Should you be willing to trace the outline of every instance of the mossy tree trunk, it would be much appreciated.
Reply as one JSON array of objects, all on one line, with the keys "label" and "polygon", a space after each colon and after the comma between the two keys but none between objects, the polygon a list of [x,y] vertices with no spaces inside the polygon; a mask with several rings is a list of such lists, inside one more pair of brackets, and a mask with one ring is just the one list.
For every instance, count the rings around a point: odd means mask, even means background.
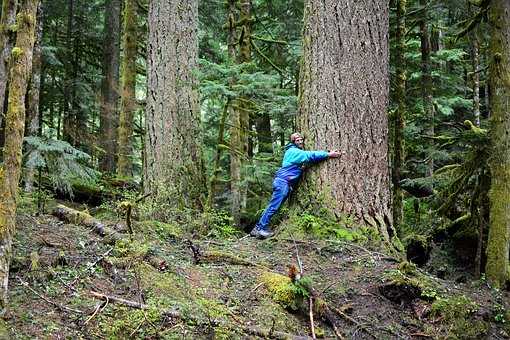
[{"label": "mossy tree trunk", "polygon": [[156,199],[163,199],[178,207],[202,208],[202,198],[206,190],[201,149],[200,118],[196,78],[193,72],[197,68],[198,52],[198,8],[197,1],[181,0],[166,1],[156,0],[150,2],[148,23],[149,27],[148,54],[148,89],[146,115],[146,161],[144,165],[144,186],[146,192],[151,192]]},{"label": "mossy tree trunk", "polygon": [[135,96],[136,80],[137,34],[137,23],[136,4],[135,0],[125,0],[125,4],[123,18],[123,36],[122,41],[124,53],[122,63],[122,78],[121,105],[118,136],[118,154],[117,175],[124,177],[128,177],[132,176],[132,162],[133,148],[132,144],[133,134],[133,126],[134,112],[136,108],[136,100]]},{"label": "mossy tree trunk", "polygon": [[[428,12],[429,0],[420,0],[420,5],[422,9],[419,22],[421,42],[421,63],[422,79],[421,83],[422,89],[422,98],[425,116],[424,118],[428,123],[428,136],[433,138],[435,134],[434,129],[434,122],[435,116],[432,91],[433,91],[433,86],[431,72],[431,60],[430,56],[431,52],[431,45],[428,18]],[[428,176],[432,176],[434,169],[434,161],[432,153],[433,143],[431,138],[430,139],[428,159]]]},{"label": "mossy tree trunk", "polygon": [[403,213],[403,193],[400,185],[401,177],[401,172],[404,161],[404,138],[403,133],[404,129],[406,106],[406,73],[405,52],[406,48],[405,39],[405,32],[406,0],[397,0],[397,19],[396,42],[397,47],[396,58],[396,98],[398,106],[393,118],[393,170],[392,174],[393,194],[393,221],[396,231],[402,223]]},{"label": "mossy tree trunk", "polygon": [[[248,155],[249,133],[250,128],[249,99],[242,96],[233,101],[233,108],[231,118],[230,140],[231,160],[230,170],[231,190],[231,212],[235,225],[239,224],[243,208],[246,203],[247,188],[243,173]],[[251,0],[240,0],[240,13],[239,22],[235,26],[239,25],[239,36],[238,43],[239,45],[238,60],[239,64],[251,62],[251,45],[252,19],[251,15],[252,5]]]},{"label": "mossy tree trunk", "polygon": [[313,201],[321,198],[321,207],[325,204],[334,215],[349,215],[361,222],[377,228],[386,241],[390,243],[395,234],[392,225],[390,178],[388,163],[388,123],[387,112],[389,92],[389,60],[388,37],[389,3],[373,0],[352,0],[340,2],[332,0],[318,1],[306,0],[305,5],[303,58],[300,72],[298,128],[305,134],[307,149],[337,149],[347,152],[342,158],[329,160],[308,171],[299,196],[301,202],[310,206],[307,196]]},{"label": "mossy tree trunk", "polygon": [[21,170],[22,146],[24,134],[25,116],[25,96],[32,66],[32,52],[35,41],[36,15],[39,1],[35,0],[20,0],[21,9],[17,17],[18,26],[16,44],[12,51],[9,81],[9,91],[8,106],[6,118],[6,137],[4,151],[4,162],[0,170],[0,308],[2,313],[6,312],[8,300],[8,289],[9,267],[12,251],[12,238],[15,230],[16,216],[16,198]]},{"label": "mossy tree trunk", "polygon": [[[38,5],[37,16],[36,38],[33,51],[32,64],[32,70],[28,93],[27,94],[27,100],[26,123],[25,134],[29,136],[38,136],[40,129],[40,116],[39,107],[41,83],[42,61],[42,47],[43,25],[43,5],[41,0]],[[30,193],[33,189],[33,184],[35,172],[35,168],[27,167],[25,179],[25,191]]]},{"label": "mossy tree trunk", "polygon": [[8,64],[13,42],[12,36],[14,35],[12,28],[16,19],[16,13],[18,4],[18,0],[2,0],[2,10],[0,18],[0,128],[2,125],[3,115],[4,111],[5,97],[8,75]]},{"label": "mossy tree trunk", "polygon": [[118,118],[118,99],[120,44],[120,28],[121,0],[108,0],[106,3],[103,53],[101,95],[100,122],[100,142],[104,152],[100,158],[100,166],[101,170],[112,173],[115,171],[116,139],[116,129]]},{"label": "mossy tree trunk", "polygon": [[509,278],[510,211],[510,2],[506,0],[492,0],[489,15],[491,29],[491,37],[489,51],[491,58],[490,62],[491,114],[491,138],[493,151],[489,163],[491,171],[490,208],[490,224],[487,253],[486,276],[497,287],[502,287]]}]

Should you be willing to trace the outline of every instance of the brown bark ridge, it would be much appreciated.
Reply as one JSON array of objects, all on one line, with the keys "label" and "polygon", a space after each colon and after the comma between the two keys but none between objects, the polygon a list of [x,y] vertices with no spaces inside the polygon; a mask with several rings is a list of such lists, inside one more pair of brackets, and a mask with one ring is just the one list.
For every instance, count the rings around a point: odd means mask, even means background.
[{"label": "brown bark ridge", "polygon": [[118,134],[118,154],[117,175],[124,177],[128,177],[132,176],[132,158],[133,150],[132,146],[133,132],[133,123],[134,113],[136,106],[135,90],[136,86],[136,67],[137,45],[137,37],[136,4],[134,0],[126,0],[124,11],[124,29],[122,42],[124,54],[122,62],[122,80],[121,103]]},{"label": "brown bark ridge", "polygon": [[11,53],[11,63],[9,79],[9,94],[6,121],[6,137],[4,151],[4,163],[0,170],[0,307],[1,313],[5,313],[8,301],[8,288],[9,266],[12,250],[12,239],[15,229],[16,205],[16,198],[21,170],[22,146],[24,134],[25,116],[25,97],[32,65],[32,54],[35,41],[36,15],[39,1],[35,0],[20,0],[21,9],[17,17],[18,26],[16,44]]},{"label": "brown bark ridge", "polygon": [[104,152],[100,158],[100,169],[111,173],[115,171],[116,137],[116,127],[118,119],[118,99],[120,46],[120,30],[121,0],[110,0],[106,2],[103,56],[101,94],[100,123],[100,142]]},{"label": "brown bark ridge", "polygon": [[510,106],[510,2],[506,0],[493,0],[490,5],[489,20],[491,27],[491,37],[489,51],[491,57],[490,64],[490,81],[491,95],[490,99],[491,109],[491,131],[492,152],[489,162],[491,174],[491,185],[489,194],[490,206],[490,226],[487,247],[487,255],[486,274],[488,279],[497,287],[503,287],[510,277],[509,257],[510,235]]},{"label": "brown bark ridge", "polygon": [[180,0],[170,1],[155,0],[150,3],[148,20],[149,32],[147,65],[148,69],[148,88],[146,114],[146,161],[144,165],[144,188],[146,192],[152,192],[156,199],[164,199],[177,206],[202,207],[201,196],[206,192],[201,150],[199,102],[196,89],[197,81],[193,72],[197,68],[198,48],[198,8],[197,1]]},{"label": "brown bark ridge", "polygon": [[13,32],[12,28],[15,23],[18,0],[3,0],[0,21],[0,126],[2,126],[3,115],[4,111],[5,97],[8,75],[8,64],[10,56],[10,52],[12,48],[13,40],[11,36]]},{"label": "brown bark ridge", "polygon": [[388,163],[388,127],[387,110],[389,93],[388,3],[374,0],[339,1],[329,0],[319,2],[308,0],[305,4],[305,21],[303,43],[303,56],[300,74],[299,112],[296,124],[307,139],[307,147],[311,149],[338,149],[347,153],[342,158],[329,160],[312,169],[306,175],[304,189],[311,198],[322,197],[323,202],[335,215],[344,214],[353,216],[360,222],[377,228],[388,243],[394,236],[392,225],[390,178]]},{"label": "brown bark ridge", "polygon": [[[30,136],[35,136],[39,135],[40,127],[39,112],[40,90],[41,86],[42,54],[43,19],[43,6],[42,2],[39,2],[37,13],[36,39],[33,51],[32,64],[32,72],[28,92],[25,125],[25,135]],[[35,171],[33,167],[28,167],[25,176],[25,191],[30,193],[33,189],[33,182]]]}]

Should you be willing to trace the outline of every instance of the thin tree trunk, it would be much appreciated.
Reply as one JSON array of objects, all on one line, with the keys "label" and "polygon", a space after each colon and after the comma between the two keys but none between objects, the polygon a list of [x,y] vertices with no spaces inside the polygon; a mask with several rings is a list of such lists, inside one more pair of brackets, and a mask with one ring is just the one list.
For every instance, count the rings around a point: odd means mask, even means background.
[{"label": "thin tree trunk", "polygon": [[489,15],[489,20],[491,27],[491,36],[489,54],[491,56],[490,71],[491,97],[491,129],[492,153],[489,163],[491,171],[490,208],[490,225],[487,250],[486,276],[497,287],[502,288],[510,277],[509,259],[510,231],[510,118],[510,78],[509,74],[510,66],[510,2],[506,0],[492,0]]},{"label": "thin tree trunk", "polygon": [[3,115],[4,111],[5,97],[8,75],[8,64],[13,42],[12,36],[13,32],[12,28],[16,19],[16,13],[18,2],[18,0],[3,0],[2,5],[2,10],[0,20],[0,126],[2,126]]},{"label": "thin tree trunk", "polygon": [[326,206],[335,216],[346,215],[354,217],[358,222],[373,226],[387,242],[391,242],[395,234],[392,225],[390,178],[388,163],[388,123],[387,116],[389,80],[389,58],[388,37],[389,3],[376,0],[320,1],[306,0],[305,5],[303,58],[300,73],[298,127],[307,137],[307,147],[318,150],[337,149],[347,152],[344,157],[327,161],[307,172],[306,180],[299,195],[301,203],[310,208],[316,200],[320,199],[320,207]]},{"label": "thin tree trunk", "polygon": [[202,198],[206,190],[201,151],[200,114],[196,84],[197,82],[193,72],[197,66],[198,56],[198,1],[182,0],[169,1],[155,0],[149,4],[149,13],[148,76],[148,88],[146,118],[146,159],[144,173],[144,188],[146,192],[151,192],[156,199],[163,200],[177,207],[190,207],[201,208],[203,203]]},{"label": "thin tree trunk", "polygon": [[73,46],[74,24],[75,7],[74,0],[68,0],[68,18],[66,36],[67,59],[68,61],[65,66],[65,80],[63,85],[64,89],[63,98],[62,127],[62,139],[74,145],[74,132],[76,128],[75,119],[76,121],[75,113],[72,106],[74,101],[72,96],[75,78],[72,75],[72,60],[74,59],[72,56]]},{"label": "thin tree trunk", "polygon": [[[422,80],[422,97],[425,113],[425,119],[429,122],[428,131],[428,135],[432,138],[435,134],[434,129],[434,121],[435,117],[432,92],[433,88],[431,72],[431,66],[430,55],[431,51],[430,46],[430,38],[428,20],[428,11],[427,9],[429,0],[420,0],[420,4],[424,9],[421,15],[420,25],[421,41],[421,58]],[[429,170],[428,176],[432,176],[434,169],[434,160],[432,154],[432,149],[434,146],[431,138],[430,139],[430,152],[428,156],[429,160],[428,162]]]},{"label": "thin tree trunk", "polygon": [[12,251],[12,238],[15,231],[16,215],[16,199],[21,169],[21,158],[25,119],[25,97],[32,65],[32,52],[35,41],[36,17],[38,0],[21,0],[21,12],[17,16],[17,35],[15,48],[13,48],[9,80],[9,95],[6,122],[6,137],[4,151],[4,162],[0,170],[0,294],[0,303],[1,315],[6,313],[8,305],[8,289],[9,267]]},{"label": "thin tree trunk", "polygon": [[134,113],[136,106],[135,90],[136,86],[136,75],[137,37],[136,4],[134,0],[125,0],[124,19],[123,47],[124,53],[122,64],[122,80],[121,103],[118,137],[118,148],[119,152],[118,157],[118,164],[117,175],[124,177],[129,177],[133,175],[132,162],[133,149],[132,145],[133,133],[133,125]]},{"label": "thin tree trunk", "polygon": [[[40,112],[39,108],[41,81],[42,59],[43,14],[43,6],[42,2],[39,2],[37,13],[37,18],[36,39],[33,52],[32,63],[32,71],[28,94],[26,118],[26,130],[25,134],[29,136],[38,136],[40,129]],[[28,166],[25,178],[25,191],[30,193],[33,189],[33,182],[35,174],[35,168]]]},{"label": "thin tree trunk", "polygon": [[[250,116],[248,108],[248,98],[241,97],[233,102],[232,126],[231,131],[231,194],[232,198],[231,213],[234,220],[234,224],[239,225],[243,206],[246,207],[247,191],[247,186],[244,180],[243,172],[248,155],[248,151],[250,124]],[[251,23],[252,19],[251,14],[251,0],[241,0],[240,5],[240,18],[239,22],[242,23],[240,30],[238,42],[239,42],[239,49],[238,60],[239,64],[251,62]]]},{"label": "thin tree trunk", "polygon": [[395,113],[393,125],[394,130],[393,133],[394,140],[393,147],[393,171],[392,175],[393,189],[393,220],[395,228],[398,231],[402,222],[403,214],[403,194],[400,186],[401,176],[401,171],[404,161],[404,138],[403,133],[405,121],[404,119],[406,110],[406,78],[405,53],[406,48],[405,39],[405,27],[406,5],[406,0],[397,0],[397,25],[396,42],[397,46],[396,61],[396,95],[398,107]]},{"label": "thin tree trunk", "polygon": [[106,4],[105,17],[105,33],[103,51],[103,76],[101,90],[100,134],[100,142],[104,152],[100,157],[100,166],[101,170],[112,173],[115,171],[116,137],[116,127],[118,119],[118,102],[120,45],[120,32],[121,0],[108,0]]},{"label": "thin tree trunk", "polygon": [[230,100],[226,101],[221,117],[218,131],[217,144],[212,173],[211,178],[209,183],[208,194],[207,207],[212,208],[214,204],[214,201],[216,193],[216,185],[218,176],[221,171],[220,163],[221,159],[221,154],[225,143],[224,136],[225,130],[225,126],[228,116],[229,108],[230,104]]}]

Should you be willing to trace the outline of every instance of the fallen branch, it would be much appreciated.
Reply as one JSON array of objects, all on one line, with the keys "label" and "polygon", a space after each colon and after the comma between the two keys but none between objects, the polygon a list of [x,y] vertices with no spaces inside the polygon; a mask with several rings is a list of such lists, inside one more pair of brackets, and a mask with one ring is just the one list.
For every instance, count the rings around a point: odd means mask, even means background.
[{"label": "fallen branch", "polygon": [[[263,338],[282,339],[307,340],[311,338],[307,336],[299,336],[283,332],[275,331],[272,329],[265,329],[254,327],[245,326],[241,325],[240,327],[245,333]],[[188,316],[183,316],[180,312],[173,310],[166,310],[161,312],[162,315],[183,320],[191,320],[195,322],[199,325],[204,324],[215,326],[220,326],[233,330],[237,329],[232,324],[224,321],[215,319],[204,322],[195,317],[187,315]],[[122,304],[129,307],[139,309],[148,309],[148,305],[125,299],[92,291],[89,293],[94,297],[104,300],[106,299],[112,302]]]},{"label": "fallen branch", "polygon": [[[90,263],[84,271],[84,273],[86,273],[91,269],[96,266],[96,265],[113,251],[113,247],[109,249],[97,259],[97,260],[92,263]],[[68,285],[72,287],[82,276],[83,273],[79,274],[68,284]]]},{"label": "fallen branch", "polygon": [[78,314],[84,314],[84,312],[83,311],[71,308],[65,306],[50,300],[46,297],[30,287],[29,283],[28,283],[24,281],[19,277],[17,277],[17,278],[21,285],[25,287],[31,291],[34,294],[43,300],[52,305],[56,307],[60,310],[62,311],[66,311]]}]

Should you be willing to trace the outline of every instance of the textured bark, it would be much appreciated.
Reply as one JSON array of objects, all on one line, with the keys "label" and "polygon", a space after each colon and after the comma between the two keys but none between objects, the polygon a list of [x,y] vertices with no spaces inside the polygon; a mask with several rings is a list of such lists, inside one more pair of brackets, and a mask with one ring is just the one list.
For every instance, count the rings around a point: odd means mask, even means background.
[{"label": "textured bark", "polygon": [[401,177],[401,171],[404,161],[404,138],[403,133],[405,120],[404,120],[406,109],[406,70],[404,53],[406,49],[405,38],[405,30],[406,0],[397,0],[397,23],[396,42],[397,46],[396,57],[396,98],[398,106],[394,116],[393,129],[393,171],[392,175],[393,193],[393,220],[396,231],[398,230],[403,218],[403,196],[402,189],[400,185]]},{"label": "textured bark", "polygon": [[[240,97],[233,101],[233,108],[231,118],[230,140],[231,158],[230,170],[231,190],[231,213],[236,225],[240,224],[241,213],[246,204],[247,192],[246,181],[243,181],[243,173],[244,165],[248,157],[250,118],[247,101],[247,98]],[[240,12],[239,23],[241,23],[238,42],[239,44],[238,60],[239,64],[251,62],[251,0],[240,0]],[[230,9],[231,15],[235,8],[231,3]]]},{"label": "textured bark", "polygon": [[110,0],[106,2],[105,19],[105,24],[103,54],[103,74],[101,90],[100,133],[100,142],[104,152],[101,156],[100,165],[101,170],[111,172],[115,172],[116,136],[116,127],[118,119],[118,99],[120,44],[120,26],[121,0]]},{"label": "textured bark", "polygon": [[64,95],[63,94],[62,131],[62,139],[74,145],[75,138],[74,133],[76,129],[76,118],[73,105],[74,99],[74,80],[72,68],[73,68],[72,61],[74,59],[72,55],[73,47],[74,21],[75,4],[73,0],[68,0],[68,18],[66,34],[67,60],[65,72],[65,81],[63,85],[63,89]]},{"label": "textured bark", "polygon": [[[420,0],[420,4],[423,8],[419,25],[420,26],[421,42],[421,59],[422,81],[421,83],[422,87],[422,97],[424,108],[426,121],[428,121],[428,133],[429,137],[433,137],[435,133],[434,130],[434,123],[435,115],[433,103],[432,89],[431,62],[430,58],[431,48],[428,19],[428,12],[427,8],[429,0]],[[429,176],[432,176],[434,168],[434,161],[431,154],[428,156]],[[433,147],[432,139],[430,139],[431,147]]]},{"label": "textured bark", "polygon": [[167,199],[177,206],[201,207],[201,196],[206,192],[201,153],[200,120],[196,79],[193,72],[197,66],[198,48],[198,10],[197,1],[180,0],[170,1],[155,0],[150,3],[149,11],[148,78],[148,88],[146,118],[146,159],[144,173],[145,178],[144,183],[146,192],[152,192],[157,199]]},{"label": "textured bark", "polygon": [[0,128],[2,125],[4,111],[5,97],[8,75],[8,63],[13,42],[12,36],[13,36],[11,28],[15,22],[16,18],[16,13],[18,2],[18,0],[3,0],[2,5],[2,10],[0,20]]},{"label": "textured bark", "polygon": [[0,309],[2,314],[6,312],[8,297],[9,264],[12,253],[12,238],[15,230],[16,216],[16,199],[21,169],[22,148],[25,120],[25,97],[32,65],[32,53],[35,40],[36,16],[38,1],[34,0],[21,0],[21,10],[17,17],[18,26],[16,44],[12,51],[9,78],[9,94],[6,121],[6,137],[4,151],[4,162],[0,170]]},{"label": "textured bark", "polygon": [[134,0],[126,0],[124,11],[124,30],[122,42],[124,54],[122,64],[122,80],[121,103],[118,137],[118,165],[117,174],[124,177],[128,177],[132,176],[132,159],[133,149],[132,145],[133,133],[133,123],[134,113],[136,106],[135,90],[136,86],[136,67],[137,43],[136,4]]},{"label": "textured bark", "polygon": [[[333,0],[319,2],[308,0],[305,4],[305,16],[303,58],[300,74],[300,87],[298,127],[307,137],[307,147],[311,149],[339,149],[347,153],[342,158],[330,160],[308,171],[305,188],[311,200],[321,197],[328,208],[337,215],[344,214],[351,215],[359,221],[377,227],[388,242],[395,235],[391,226],[391,206],[390,177],[388,165],[388,126],[387,115],[389,80],[388,21],[389,10],[388,3],[372,0],[338,2]],[[304,202],[306,194],[302,193],[299,198]]]},{"label": "textured bark", "polygon": [[[39,135],[40,127],[40,121],[39,104],[41,83],[42,49],[43,23],[43,6],[42,2],[39,2],[37,13],[36,39],[33,51],[32,64],[32,72],[28,91],[25,134],[29,136],[35,136]],[[25,181],[25,191],[30,193],[33,189],[33,183],[35,172],[35,168],[28,167],[26,172]]]},{"label": "textured bark", "polygon": [[491,57],[490,70],[491,102],[491,138],[493,151],[489,163],[491,171],[490,208],[490,224],[487,253],[486,276],[497,287],[502,287],[509,278],[510,213],[510,2],[506,0],[492,0],[489,17],[491,28],[491,36],[489,52]]}]

